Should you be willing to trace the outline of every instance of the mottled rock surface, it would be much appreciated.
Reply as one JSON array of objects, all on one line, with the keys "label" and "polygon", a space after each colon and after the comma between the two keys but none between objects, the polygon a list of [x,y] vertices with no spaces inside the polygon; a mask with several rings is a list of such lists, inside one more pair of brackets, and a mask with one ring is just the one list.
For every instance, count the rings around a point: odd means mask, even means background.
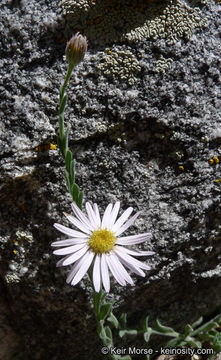
[{"label": "mottled rock surface", "polygon": [[[86,200],[96,201],[102,210],[110,201],[121,200],[122,209],[132,206],[143,213],[130,233],[151,231],[154,237],[144,248],[156,251],[156,255],[148,260],[153,269],[146,278],[137,279],[136,287],[123,289],[112,285],[112,292],[117,300],[117,313],[127,309],[132,327],[147,313],[151,319],[159,317],[164,324],[174,326],[178,331],[201,316],[208,319],[220,312],[221,302],[221,227],[220,223],[221,213],[220,197],[221,191],[220,156],[221,151],[220,42],[220,5],[214,0],[205,3],[193,1],[187,5],[198,7],[201,18],[205,18],[207,26],[196,27],[189,40],[182,36],[169,46],[164,38],[142,39],[135,43],[125,42],[99,44],[91,41],[84,62],[77,67],[71,81],[66,119],[70,125],[70,146],[77,161],[77,182],[84,191]],[[91,288],[86,278],[79,286],[73,288],[65,284],[65,270],[56,269],[50,245],[59,235],[53,227],[54,221],[65,223],[63,211],[69,212],[71,199],[66,190],[63,175],[63,162],[58,151],[34,151],[35,146],[56,142],[57,120],[57,103],[59,88],[66,70],[66,64],[63,57],[70,24],[66,25],[56,0],[1,0],[0,7],[1,75],[0,80],[1,114],[0,139],[1,182],[0,193],[1,225],[1,278],[2,290],[0,326],[6,336],[1,336],[0,359],[9,360],[29,360],[103,359],[96,333],[96,325],[91,306]],[[134,64],[139,63],[139,71],[134,71],[132,83],[124,71],[119,77],[102,73],[102,62],[108,48],[131,55]],[[127,65],[124,61],[120,61],[120,71]]]}]

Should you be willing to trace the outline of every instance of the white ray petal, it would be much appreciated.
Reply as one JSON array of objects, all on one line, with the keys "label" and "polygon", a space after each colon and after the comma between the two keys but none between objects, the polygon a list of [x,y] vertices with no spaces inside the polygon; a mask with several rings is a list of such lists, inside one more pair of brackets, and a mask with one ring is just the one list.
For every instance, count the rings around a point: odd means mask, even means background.
[{"label": "white ray petal", "polygon": [[134,283],[132,279],[121,263],[118,258],[115,254],[110,254],[112,263],[116,264],[115,265],[115,267],[119,275],[120,276],[127,282],[132,285],[134,285]]},{"label": "white ray petal", "polygon": [[120,246],[115,246],[115,249],[114,249],[118,254],[122,254],[124,256],[125,260],[126,260],[132,264],[136,267],[147,270],[150,270],[150,266],[149,266],[146,264],[138,260],[127,254],[126,249]]},{"label": "white ray petal", "polygon": [[150,256],[155,254],[155,252],[151,251],[135,251],[125,248],[124,247],[124,252],[125,250],[127,254],[135,256]]},{"label": "white ray petal", "polygon": [[85,247],[85,244],[79,244],[75,245],[67,247],[53,251],[53,254],[56,255],[63,255],[72,254],[76,252],[82,248]]},{"label": "white ray petal", "polygon": [[83,277],[86,273],[90,266],[92,262],[94,257],[94,253],[90,251],[88,251],[84,256],[84,263],[83,261],[82,265],[75,275],[71,283],[73,286],[77,284]]},{"label": "white ray petal", "polygon": [[102,280],[104,288],[107,293],[110,291],[110,279],[108,269],[106,258],[106,254],[103,253],[101,256],[101,272]]},{"label": "white ray petal", "polygon": [[116,231],[116,236],[120,235],[122,233],[128,229],[135,221],[140,214],[142,212],[137,212],[134,216],[130,218],[127,222]]},{"label": "white ray petal", "polygon": [[84,214],[75,203],[71,203],[72,209],[74,213],[78,218],[80,221],[84,223],[86,227],[90,230],[93,230],[93,228],[86,216]]},{"label": "white ray petal", "polygon": [[71,223],[82,231],[87,234],[90,234],[91,232],[87,226],[82,222],[80,221],[76,218],[68,214],[64,213],[66,217]]},{"label": "white ray petal", "polygon": [[121,285],[124,286],[126,285],[126,283],[124,279],[121,275],[119,275],[118,271],[117,271],[115,263],[113,262],[111,256],[109,255],[110,256],[106,256],[106,260],[109,268],[117,282]]},{"label": "white ray petal", "polygon": [[86,206],[86,210],[88,215],[88,217],[92,226],[93,226],[93,229],[96,229],[98,227],[99,219],[97,218],[95,213],[90,203],[88,201],[85,206]]},{"label": "white ray petal", "polygon": [[69,284],[73,279],[75,275],[82,265],[82,264],[84,260],[84,256],[82,256],[79,260],[78,259],[72,267],[71,270],[68,275],[66,280],[66,284],[67,283]]},{"label": "white ray petal", "polygon": [[63,265],[64,266],[69,265],[73,263],[77,260],[87,252],[89,247],[88,246],[84,246],[84,247],[75,253],[71,255],[66,259],[64,260]]},{"label": "white ray petal", "polygon": [[54,226],[56,229],[65,234],[72,237],[82,238],[86,238],[89,236],[84,233],[74,230],[60,224],[56,223],[55,222]]},{"label": "white ray petal", "polygon": [[95,205],[93,205],[96,218],[97,218],[97,226],[100,227],[101,225],[101,220],[99,211],[98,207],[96,203],[93,204]]},{"label": "white ray petal", "polygon": [[117,201],[114,206],[110,216],[110,220],[109,224],[110,228],[115,222],[119,212],[120,207],[120,203],[121,202]]},{"label": "white ray petal", "polygon": [[101,268],[100,261],[101,257],[100,255],[96,255],[93,268],[93,282],[95,291],[98,292],[100,291],[101,283]]},{"label": "white ray petal", "polygon": [[110,229],[114,232],[117,232],[123,224],[128,218],[132,212],[134,208],[130,207],[128,209],[124,211],[124,212],[112,227],[112,229]]},{"label": "white ray petal", "polygon": [[106,208],[102,219],[101,226],[103,228],[108,227],[108,226],[110,222],[110,216],[112,209],[113,205],[110,203]]},{"label": "white ray petal", "polygon": [[72,239],[67,239],[59,241],[54,242],[50,245],[53,247],[56,247],[69,246],[77,244],[83,244],[87,242],[88,240],[89,239],[77,238],[70,238]]},{"label": "white ray petal", "polygon": [[152,236],[152,234],[150,233],[146,233],[142,234],[129,236],[121,237],[117,239],[116,244],[123,245],[132,245],[142,243],[151,238]]},{"label": "white ray petal", "polygon": [[131,262],[127,260],[123,255],[123,254],[116,252],[115,252],[122,264],[123,264],[129,269],[133,272],[140,276],[145,277],[145,275],[144,271],[130,263]]},{"label": "white ray petal", "polygon": [[58,267],[65,266],[63,264],[65,260],[69,258],[71,256],[69,255],[66,256],[62,258],[56,263],[56,267]]}]

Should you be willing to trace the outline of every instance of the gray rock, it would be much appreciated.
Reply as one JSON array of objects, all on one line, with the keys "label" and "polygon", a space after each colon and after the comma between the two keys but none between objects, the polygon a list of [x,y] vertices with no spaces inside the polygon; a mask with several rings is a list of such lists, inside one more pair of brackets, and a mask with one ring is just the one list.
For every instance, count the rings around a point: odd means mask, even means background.
[{"label": "gray rock", "polygon": [[[98,70],[105,48],[91,42],[84,62],[77,67],[71,81],[66,119],[70,127],[70,147],[77,161],[76,181],[84,190],[85,200],[96,201],[103,210],[109,202],[120,200],[122,209],[131,206],[143,212],[130,233],[152,231],[153,239],[144,247],[157,253],[148,260],[153,269],[146,278],[136,279],[136,287],[121,288],[112,283],[111,297],[117,298],[116,313],[128,311],[130,325],[134,326],[148,313],[152,321],[157,316],[164,324],[173,326],[179,331],[202,315],[208,319],[216,314],[221,305],[220,258],[221,182],[215,182],[221,178],[219,163],[210,164],[209,160],[215,156],[220,159],[221,131],[220,112],[220,8],[213,2],[200,7],[202,16],[209,17],[208,28],[197,29],[189,41],[181,39],[169,47],[163,39],[141,41],[135,45],[127,42],[116,45],[138,56],[141,70],[137,75],[137,81],[132,85],[122,78],[108,78]],[[90,283],[86,278],[77,286],[73,288],[65,284],[66,269],[55,268],[56,261],[49,244],[61,235],[52,227],[54,222],[66,223],[62,211],[70,212],[71,199],[66,189],[63,174],[64,164],[58,151],[33,151],[36,146],[55,142],[58,125],[57,112],[58,94],[66,69],[64,58],[66,27],[56,1],[1,0],[1,68],[0,85],[1,107],[0,147],[1,173],[0,203],[1,213],[1,275],[4,297],[2,311],[7,307],[9,322],[0,316],[0,327],[7,327],[8,352],[4,350],[0,358],[12,360],[11,341],[16,342],[20,359],[42,360],[85,359],[103,359],[100,350],[101,345],[96,335],[96,324],[92,308]],[[173,60],[163,74],[157,71],[157,60],[161,57]]]}]

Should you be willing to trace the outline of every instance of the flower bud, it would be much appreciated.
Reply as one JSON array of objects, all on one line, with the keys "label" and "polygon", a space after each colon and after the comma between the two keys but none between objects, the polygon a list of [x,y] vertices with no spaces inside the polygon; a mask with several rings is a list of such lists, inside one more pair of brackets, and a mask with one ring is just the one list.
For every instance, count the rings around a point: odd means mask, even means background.
[{"label": "flower bud", "polygon": [[80,33],[76,33],[70,40],[67,44],[65,54],[66,52],[66,58],[69,64],[70,65],[74,66],[80,63],[83,59],[87,50],[87,42],[86,37],[82,36]]}]

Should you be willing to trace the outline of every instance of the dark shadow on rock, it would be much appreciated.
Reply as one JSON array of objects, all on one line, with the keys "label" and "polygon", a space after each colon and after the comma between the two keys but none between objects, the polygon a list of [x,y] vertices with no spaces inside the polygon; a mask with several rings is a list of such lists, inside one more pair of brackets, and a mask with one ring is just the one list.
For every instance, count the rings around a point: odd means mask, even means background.
[{"label": "dark shadow on rock", "polygon": [[64,360],[69,359],[88,359],[88,354],[94,354],[90,358],[102,359],[100,348],[99,339],[95,336],[96,332],[96,322],[93,316],[87,316],[91,313],[85,292],[76,288],[70,288],[69,296],[64,296],[63,292],[51,291],[47,286],[43,287],[37,292],[35,292],[34,283],[30,287],[30,282],[23,281],[19,284],[13,284],[7,287],[9,301],[15,321],[15,327],[22,337],[25,343],[25,347],[29,357],[28,358],[33,360],[42,359]]}]

